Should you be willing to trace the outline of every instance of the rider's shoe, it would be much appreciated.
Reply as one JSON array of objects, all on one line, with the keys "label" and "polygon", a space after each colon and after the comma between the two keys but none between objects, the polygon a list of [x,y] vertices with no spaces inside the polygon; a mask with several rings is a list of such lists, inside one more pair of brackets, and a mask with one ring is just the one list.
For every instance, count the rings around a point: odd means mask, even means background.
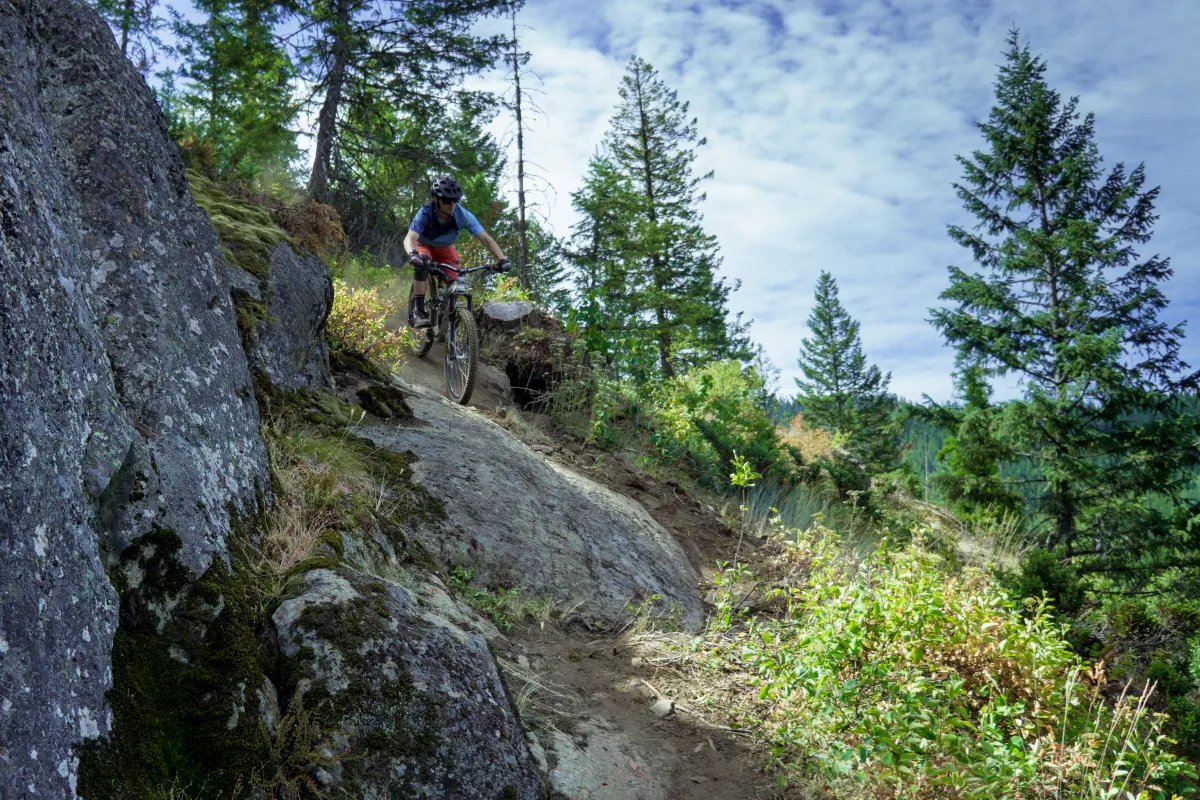
[{"label": "rider's shoe", "polygon": [[414,314],[412,322],[412,327],[415,329],[426,329],[431,327],[431,319],[427,316],[418,314]]}]

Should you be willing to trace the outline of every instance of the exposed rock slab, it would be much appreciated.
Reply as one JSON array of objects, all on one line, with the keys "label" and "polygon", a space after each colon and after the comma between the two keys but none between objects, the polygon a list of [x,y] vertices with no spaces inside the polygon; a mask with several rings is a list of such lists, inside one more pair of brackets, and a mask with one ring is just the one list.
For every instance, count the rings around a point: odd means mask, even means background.
[{"label": "exposed rock slab", "polygon": [[557,800],[666,800],[672,775],[663,771],[653,756],[646,752],[621,731],[612,729],[601,720],[584,720],[575,725],[571,736],[556,728],[537,736],[531,735],[535,753],[545,759],[552,796]]},{"label": "exposed rock slab", "polygon": [[306,574],[304,591],[281,604],[273,616],[283,652],[295,659],[299,675],[298,694],[309,711],[322,717],[333,732],[319,745],[332,757],[314,772],[324,791],[370,800],[403,797],[450,800],[542,799],[541,783],[483,636],[463,631],[434,614],[419,609],[414,597],[401,586],[350,570],[319,569]]},{"label": "exposed rock slab", "polygon": [[626,605],[659,594],[665,607],[677,607],[681,624],[695,630],[702,624],[702,606],[696,590],[697,577],[678,543],[639,504],[540,456],[483,415],[413,386],[408,400],[419,425],[402,427],[370,426],[359,432],[384,447],[417,454],[413,470],[419,483],[443,501],[448,520],[417,529],[415,535],[444,565],[467,564],[475,567],[483,585],[522,586],[528,593],[551,595],[567,605],[579,604],[580,612],[609,620],[623,616]]},{"label": "exposed rock slab", "polygon": [[515,301],[492,301],[483,305],[483,313],[491,319],[504,323],[517,323],[535,311],[535,305],[529,301],[519,300]]},{"label": "exposed rock slab", "polygon": [[248,369],[238,340],[230,293],[212,224],[191,200],[184,171],[149,88],[118,50],[106,25],[80,2],[42,0],[36,3],[0,3],[0,363],[0,547],[6,559],[0,574],[0,797],[72,797],[76,786],[75,744],[109,732],[104,694],[111,684],[109,657],[116,616],[115,595],[102,569],[101,553],[116,556],[152,529],[171,529],[182,541],[179,559],[196,576],[224,553],[230,510],[250,507],[268,475]]}]

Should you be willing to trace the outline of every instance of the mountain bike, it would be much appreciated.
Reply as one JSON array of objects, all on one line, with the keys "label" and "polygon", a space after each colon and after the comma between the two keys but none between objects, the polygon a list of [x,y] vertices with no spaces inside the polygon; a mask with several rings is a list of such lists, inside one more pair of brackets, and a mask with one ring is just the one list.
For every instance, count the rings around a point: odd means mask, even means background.
[{"label": "mountain bike", "polygon": [[[457,269],[452,265],[433,261],[429,268],[430,289],[426,297],[426,311],[430,319],[430,328],[416,330],[417,338],[412,350],[417,357],[423,357],[430,351],[435,339],[445,342],[445,366],[448,397],[458,404],[466,404],[472,394],[478,366],[479,339],[473,315],[473,300],[470,287],[464,279],[469,274],[481,271],[496,271],[493,265],[477,267],[465,270]],[[408,304],[408,324],[413,327],[415,306],[411,286]],[[446,269],[458,271],[458,279],[450,280],[447,276]]]}]

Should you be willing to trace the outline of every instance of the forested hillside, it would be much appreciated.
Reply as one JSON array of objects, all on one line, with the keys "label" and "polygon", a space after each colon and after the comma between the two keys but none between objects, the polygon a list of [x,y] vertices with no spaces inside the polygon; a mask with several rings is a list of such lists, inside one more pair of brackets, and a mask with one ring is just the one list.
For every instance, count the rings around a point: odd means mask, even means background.
[{"label": "forested hillside", "polygon": [[[1047,65],[1016,31],[993,48],[1003,56],[972,152],[944,154],[962,170],[952,193],[975,222],[948,230],[961,252],[935,308],[919,310],[956,355],[952,401],[897,397],[890,383],[907,365],[871,363],[860,336],[874,321],[854,318],[840,299],[837,271],[796,266],[797,279],[814,287],[811,313],[793,324],[799,378],[786,387],[732,302],[719,241],[705,220],[705,175],[697,165],[706,126],[654,65],[637,56],[628,60],[606,128],[569,199],[578,223],[556,232],[526,202],[524,152],[489,133],[492,121],[529,112],[527,94],[469,91],[465,80],[495,70],[520,82],[527,56],[516,37],[521,0],[313,1],[193,0],[191,6],[90,0],[152,88],[177,146],[215,222],[227,195],[295,220],[295,231],[311,230],[336,282],[328,339],[334,354],[400,368],[411,341],[405,315],[412,275],[403,241],[436,176],[454,176],[470,209],[518,268],[508,277],[475,277],[477,298],[532,301],[540,321],[484,336],[483,359],[508,372],[522,412],[548,421],[558,437],[614,455],[719,509],[737,537],[732,558],[712,564],[707,626],[700,635],[685,634],[660,596],[637,610],[638,633],[658,632],[643,658],[664,667],[659,689],[755,744],[758,763],[785,796],[1172,798],[1194,794],[1200,735],[1200,375],[1179,357],[1186,327],[1168,323],[1170,261],[1151,244],[1160,201],[1150,169],[1104,162],[1086,98],[1064,98],[1052,87]],[[467,267],[495,261],[479,240],[465,235],[457,243]],[[481,23],[511,22],[514,35],[480,35]],[[1021,396],[997,401],[993,388],[1019,380]],[[474,598],[494,612],[496,585]]]}]

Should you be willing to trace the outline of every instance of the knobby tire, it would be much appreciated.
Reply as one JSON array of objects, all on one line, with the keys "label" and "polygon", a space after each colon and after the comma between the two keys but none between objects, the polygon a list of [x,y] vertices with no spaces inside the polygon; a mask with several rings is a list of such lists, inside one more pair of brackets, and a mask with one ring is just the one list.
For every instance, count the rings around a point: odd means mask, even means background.
[{"label": "knobby tire", "polygon": [[473,315],[464,307],[455,307],[448,320],[445,346],[446,350],[445,363],[448,395],[454,402],[464,405],[468,402],[472,394],[478,368],[478,335]]}]

